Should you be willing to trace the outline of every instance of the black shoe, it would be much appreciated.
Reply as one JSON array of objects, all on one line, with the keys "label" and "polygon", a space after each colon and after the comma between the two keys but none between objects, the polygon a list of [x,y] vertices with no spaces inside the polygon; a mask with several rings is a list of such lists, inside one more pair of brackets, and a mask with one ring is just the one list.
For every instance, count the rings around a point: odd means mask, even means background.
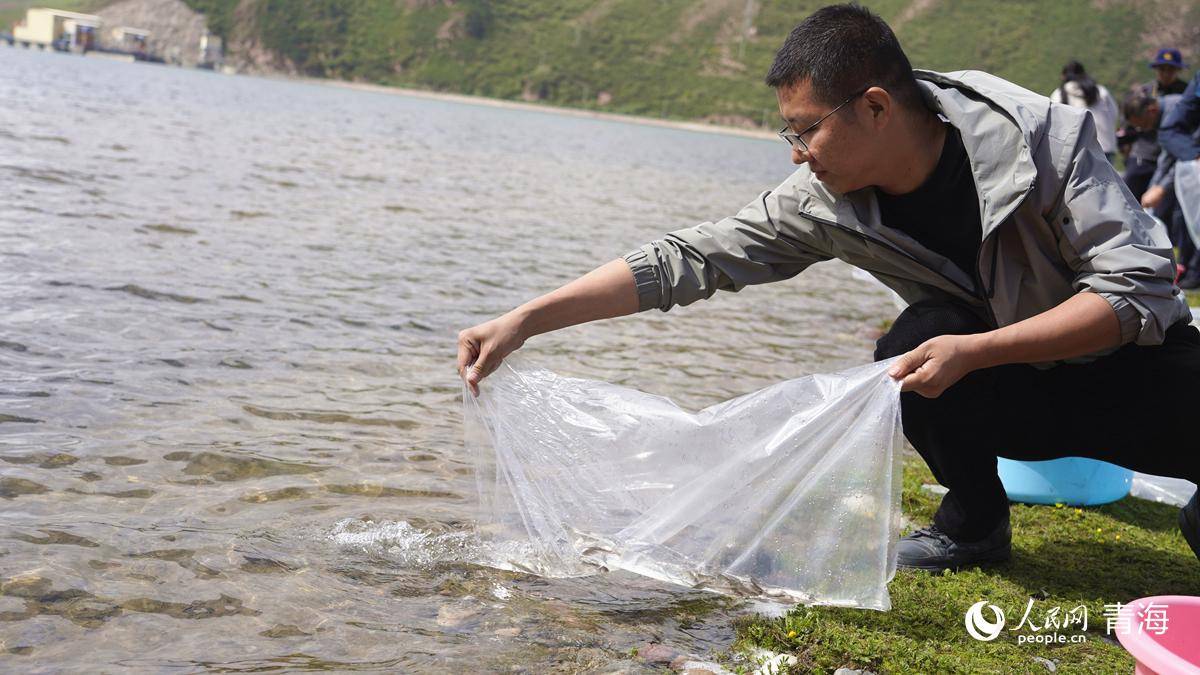
[{"label": "black shoe", "polygon": [[957,571],[960,567],[983,563],[1004,562],[1011,558],[1011,526],[1006,518],[1003,523],[984,539],[975,542],[957,543],[935,525],[917,531],[901,539],[898,545],[897,566],[901,568],[935,571],[950,569]]},{"label": "black shoe", "polygon": [[1191,498],[1187,505],[1182,508],[1179,515],[1179,523],[1182,533],[1196,556],[1200,559],[1200,502],[1198,498],[1200,491],[1196,491]]}]

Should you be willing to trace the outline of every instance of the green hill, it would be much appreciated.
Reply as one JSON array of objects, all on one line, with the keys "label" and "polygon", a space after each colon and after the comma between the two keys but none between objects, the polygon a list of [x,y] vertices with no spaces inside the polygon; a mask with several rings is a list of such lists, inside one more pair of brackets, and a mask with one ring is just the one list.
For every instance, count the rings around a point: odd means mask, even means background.
[{"label": "green hill", "polygon": [[[210,28],[226,37],[233,62],[271,54],[288,69],[311,76],[330,77],[646,115],[758,125],[777,117],[773,93],[760,82],[776,50],[792,27],[823,1],[791,0],[185,0],[209,17]],[[1178,46],[1190,58],[1200,37],[1198,0],[1169,3],[1161,0],[879,0],[866,4],[894,25],[915,66],[936,69],[984,68],[1043,93],[1054,88],[1062,63],[1076,57],[1118,96],[1129,84],[1151,78],[1145,62],[1158,45]]]}]

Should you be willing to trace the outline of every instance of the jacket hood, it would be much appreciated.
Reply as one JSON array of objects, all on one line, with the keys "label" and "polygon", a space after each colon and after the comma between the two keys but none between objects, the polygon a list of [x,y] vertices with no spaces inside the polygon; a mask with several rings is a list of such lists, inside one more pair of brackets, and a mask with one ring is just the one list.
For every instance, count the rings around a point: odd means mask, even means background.
[{"label": "jacket hood", "polygon": [[961,71],[946,73],[916,70],[914,74],[932,108],[940,113],[959,131],[971,164],[976,186],[981,198],[981,211],[984,237],[1020,204],[1033,188],[1038,172],[1032,155],[1045,139],[1050,105],[1049,99],[998,77],[978,71]]}]

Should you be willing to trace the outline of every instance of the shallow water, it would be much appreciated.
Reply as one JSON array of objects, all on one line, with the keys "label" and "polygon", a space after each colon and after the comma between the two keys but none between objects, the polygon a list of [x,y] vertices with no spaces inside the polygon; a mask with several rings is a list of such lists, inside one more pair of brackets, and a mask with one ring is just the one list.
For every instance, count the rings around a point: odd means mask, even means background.
[{"label": "shallow water", "polygon": [[[111,668],[201,670],[306,669],[602,671],[643,667],[628,658],[630,648],[653,641],[703,655],[732,642],[731,620],[746,607],[709,593],[672,587],[623,573],[556,581],[472,565],[473,478],[462,445],[461,388],[454,371],[455,334],[673,229],[729,215],[792,170],[782,143],[619,123],[0,47],[0,478],[0,669],[22,671]],[[555,372],[612,381],[666,396],[693,410],[792,377],[866,362],[878,320],[894,313],[887,298],[835,262],[815,266],[798,278],[662,313],[655,311],[533,338],[522,352]]]}]

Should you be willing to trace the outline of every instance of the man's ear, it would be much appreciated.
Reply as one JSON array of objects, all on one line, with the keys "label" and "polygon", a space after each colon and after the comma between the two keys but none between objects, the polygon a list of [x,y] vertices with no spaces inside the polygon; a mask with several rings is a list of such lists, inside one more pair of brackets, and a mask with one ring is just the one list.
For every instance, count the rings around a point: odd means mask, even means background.
[{"label": "man's ear", "polygon": [[894,110],[895,103],[888,92],[880,87],[872,86],[863,94],[863,98],[871,115],[873,124],[877,128],[881,128],[887,124]]}]

